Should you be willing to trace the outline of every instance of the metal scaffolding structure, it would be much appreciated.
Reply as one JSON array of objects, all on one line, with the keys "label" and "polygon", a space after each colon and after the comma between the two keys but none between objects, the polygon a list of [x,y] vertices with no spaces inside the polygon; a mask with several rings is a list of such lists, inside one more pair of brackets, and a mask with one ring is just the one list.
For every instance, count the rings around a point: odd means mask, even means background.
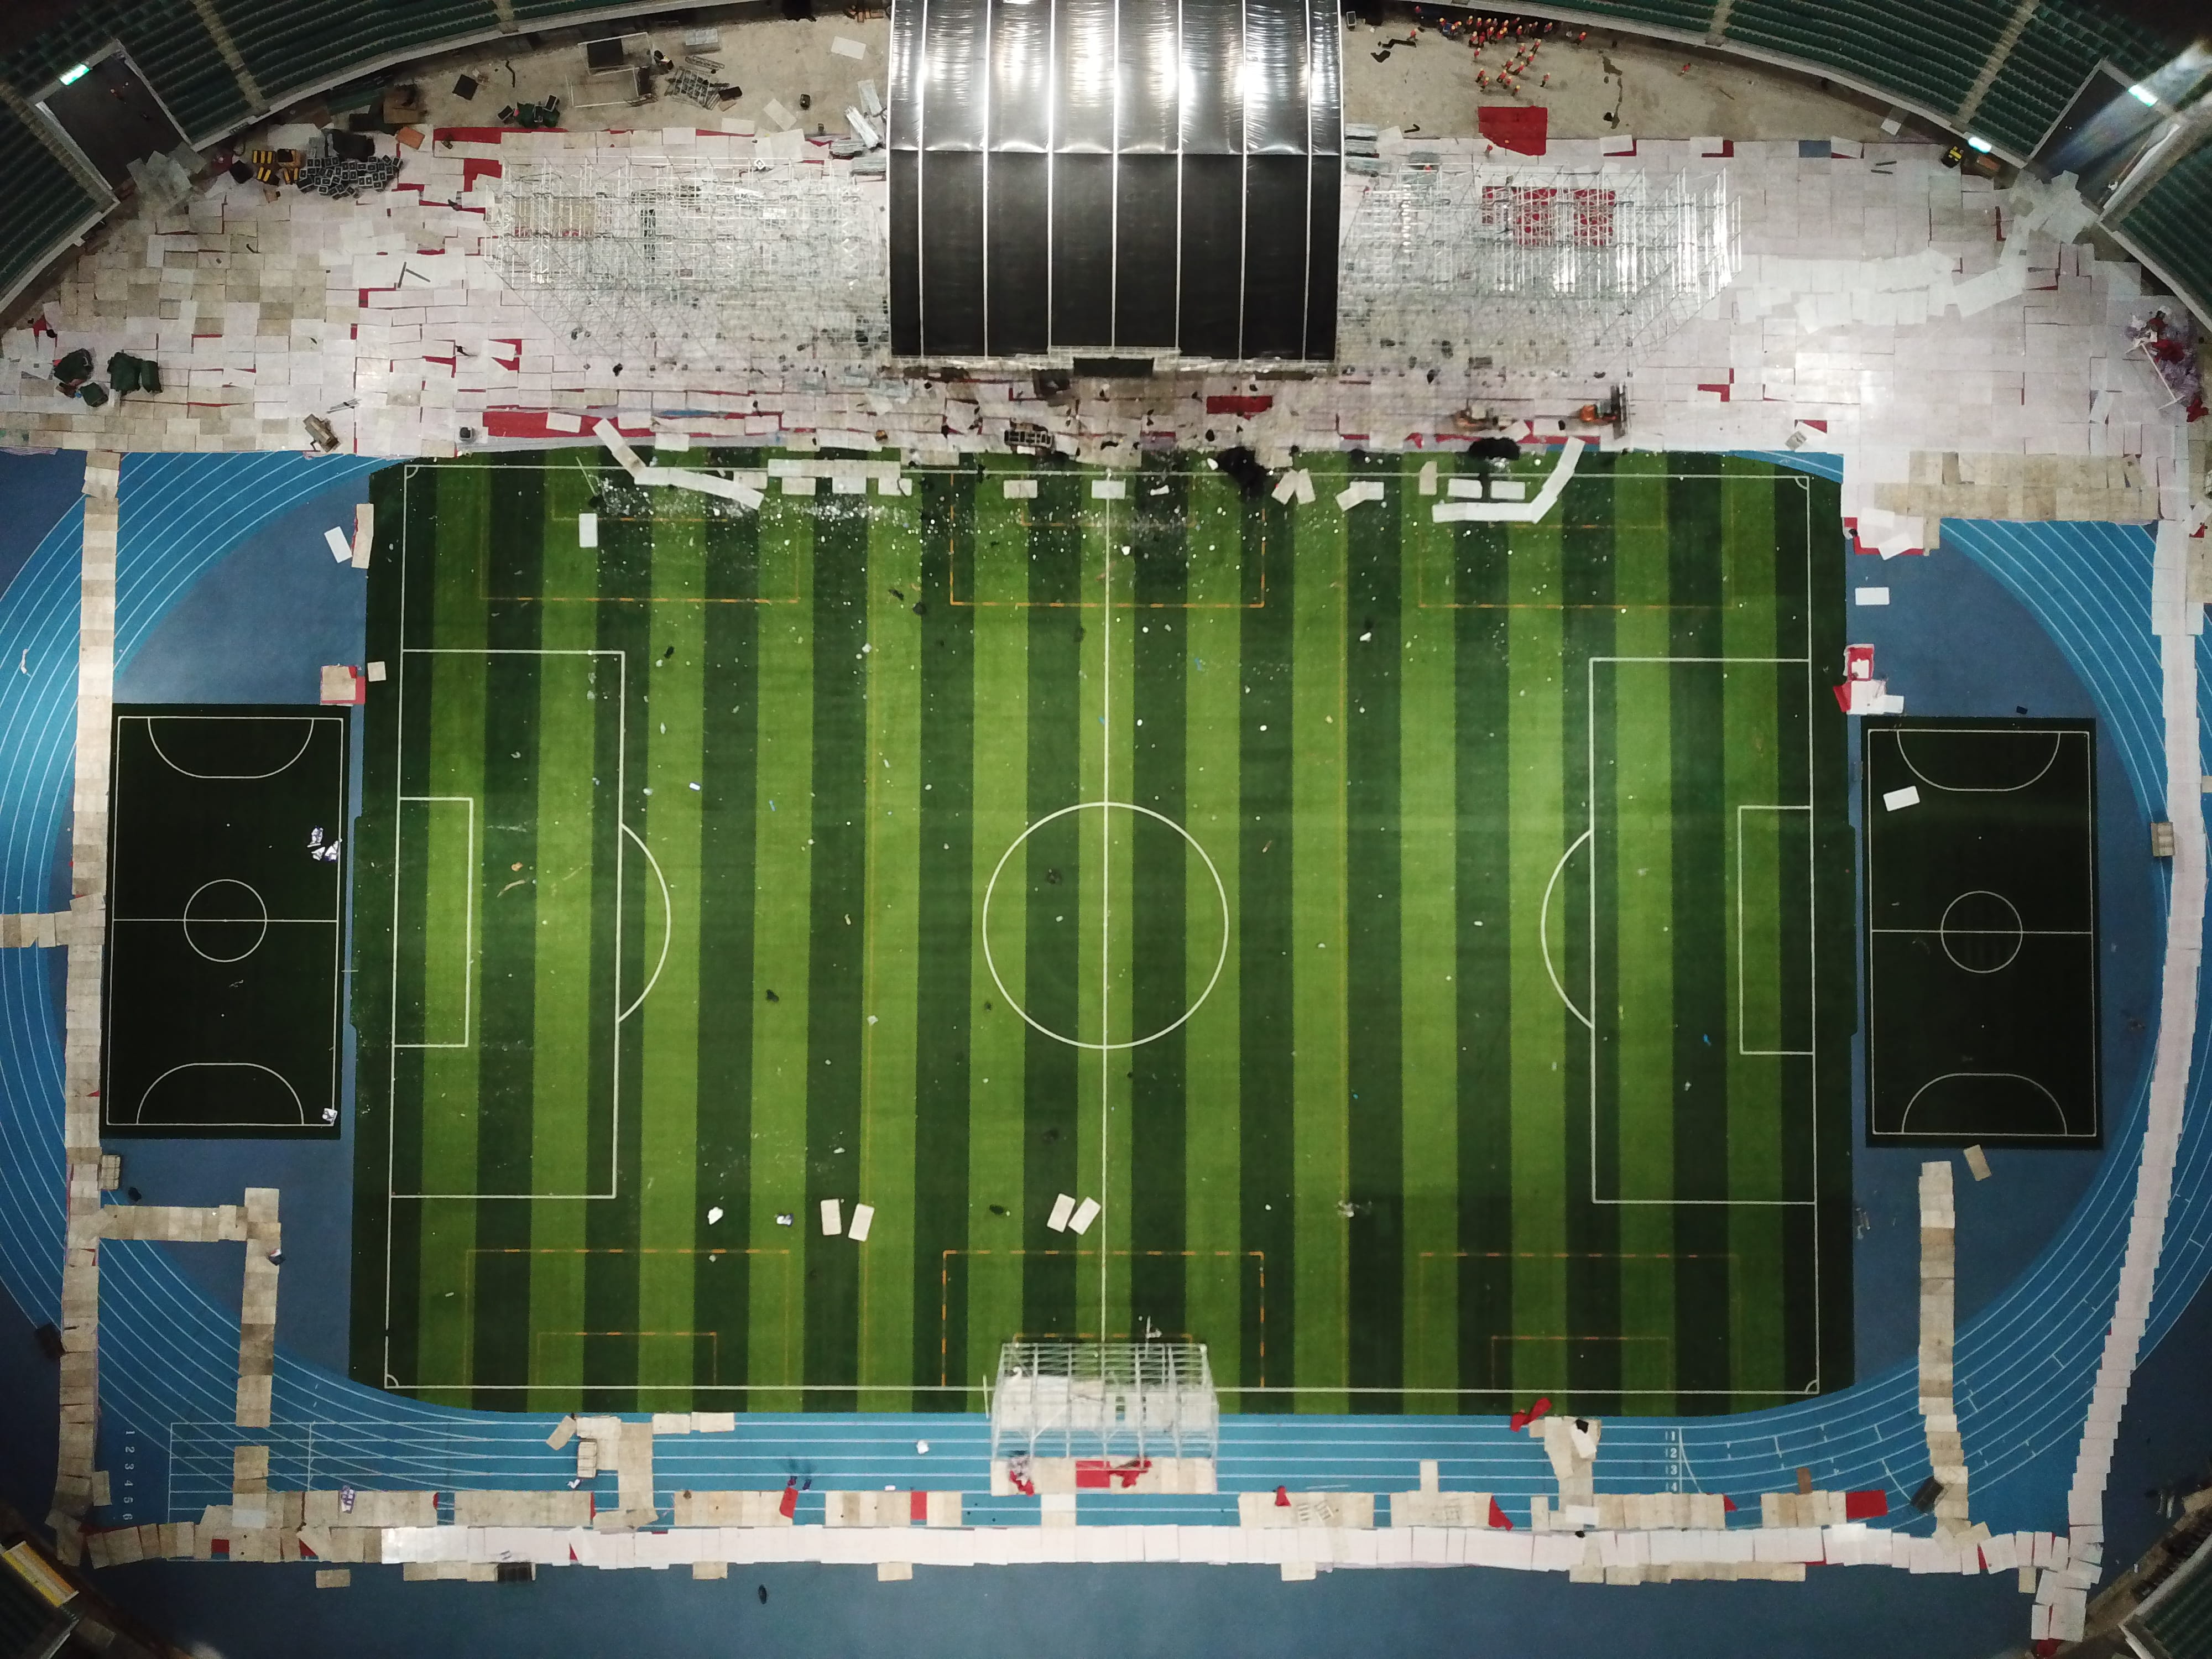
[{"label": "metal scaffolding structure", "polygon": [[886,234],[881,185],[857,185],[844,169],[799,164],[633,159],[620,151],[509,162],[489,215],[492,248],[504,283],[556,330],[593,355],[617,349],[661,362],[706,362],[733,353],[800,357],[832,344],[838,357],[878,355],[888,346]]},{"label": "metal scaffolding structure", "polygon": [[1206,1459],[1215,1456],[1218,1407],[1205,1345],[1188,1342],[1015,1342],[1004,1344],[990,1403],[993,1459],[1026,1457],[1127,1460],[1150,1457]]},{"label": "metal scaffolding structure", "polygon": [[1741,264],[1738,210],[1723,174],[1660,179],[1634,170],[1516,167],[1423,158],[1403,159],[1367,186],[1341,250],[1340,358],[1357,363],[1552,365],[1565,368],[1617,360],[1625,349],[1649,345],[1688,321],[1735,278]]}]

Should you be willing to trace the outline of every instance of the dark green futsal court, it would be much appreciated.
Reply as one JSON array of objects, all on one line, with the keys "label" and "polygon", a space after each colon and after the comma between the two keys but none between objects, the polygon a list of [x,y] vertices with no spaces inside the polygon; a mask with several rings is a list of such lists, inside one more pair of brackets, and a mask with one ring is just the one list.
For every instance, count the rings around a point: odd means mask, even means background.
[{"label": "dark green futsal court", "polygon": [[1869,1144],[1936,1147],[1968,1144],[2089,1147],[2101,1144],[2094,722],[2083,720],[1907,718],[1869,719],[1863,727]]},{"label": "dark green futsal court", "polygon": [[[1314,507],[1248,500],[1198,458],[1158,456],[1119,475],[990,458],[963,471],[907,471],[911,494],[770,494],[756,513],[694,492],[638,489],[594,452],[411,465],[379,475],[368,654],[392,665],[370,694],[356,910],[360,1152],[354,1370],[364,1379],[442,1402],[504,1408],[978,1409],[1001,1341],[1017,1334],[1190,1335],[1209,1344],[1227,1405],[1245,1410],[1493,1412],[1540,1392],[1591,1413],[1751,1410],[1850,1382],[1850,884],[1839,674],[1843,556],[1834,485],[1748,459],[1587,452],[1558,509],[1539,525],[1434,524],[1414,458],[1319,457]],[[822,1200],[874,1207],[867,1242],[821,1234]],[[1085,1236],[1046,1226],[1060,1193],[1104,1206]],[[1354,477],[1381,482],[1385,500],[1340,511],[1334,494]],[[672,463],[761,468],[767,457],[727,451]]]},{"label": "dark green futsal court", "polygon": [[102,1133],[119,1135],[335,1139],[339,1133],[350,709],[242,704],[124,704],[114,707],[109,811],[110,893],[104,957]]}]

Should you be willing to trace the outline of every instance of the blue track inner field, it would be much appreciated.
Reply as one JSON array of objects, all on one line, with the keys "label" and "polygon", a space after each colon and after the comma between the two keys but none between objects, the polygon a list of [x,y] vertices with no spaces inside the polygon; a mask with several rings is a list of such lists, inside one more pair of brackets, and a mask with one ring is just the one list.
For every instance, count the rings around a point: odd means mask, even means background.
[{"label": "blue track inner field", "polygon": [[[108,1520],[185,1519],[228,1496],[234,1443],[268,1443],[276,1486],[566,1486],[574,1461],[544,1446],[548,1419],[456,1412],[378,1393],[296,1352],[297,1302],[283,1299],[273,1430],[232,1427],[237,1343],[234,1247],[207,1247],[211,1267],[185,1272],[172,1247],[112,1243],[101,1253],[102,1467],[132,1469]],[[2147,1109],[2148,1038],[2107,1051],[2106,1147],[2063,1177],[2001,1165],[1999,1179],[2071,1206],[2010,1236],[2025,1256],[1959,1332],[1958,1394],[1977,1516],[1996,1529],[2064,1525],[2064,1492],[2116,1288]],[[2152,538],[2137,528],[1952,524],[1926,572],[1852,559],[1850,580],[1913,582],[1961,555],[2023,605],[2088,694],[2117,787],[2106,789],[2106,840],[2141,847],[2165,797],[2156,645],[2148,631]],[[1844,1392],[1754,1415],[1692,1420],[1616,1419],[1607,1425],[1600,1487],[1624,1491],[1684,1486],[1737,1496],[1791,1487],[1802,1465],[1822,1488],[1885,1488],[1896,1525],[1930,1525],[1901,1504],[1929,1468],[1911,1358],[1903,1356]],[[0,693],[0,909],[34,911],[56,903],[56,847],[64,845],[73,750],[80,508],[71,507],[0,598],[0,653],[20,659]],[[125,462],[117,658],[124,685],[145,650],[149,674],[173,647],[155,632],[217,562],[303,504],[354,485],[376,463],[285,456],[131,457]],[[661,1439],[655,1450],[660,1486],[780,1486],[793,1472],[832,1487],[882,1484],[966,1491],[974,1522],[1035,1521],[1036,1500],[988,1500],[985,1419],[934,1416],[746,1416],[735,1435]],[[1493,1490],[1516,1520],[1553,1480],[1540,1447],[1492,1418],[1244,1417],[1224,1421],[1219,1468],[1223,1492],[1275,1486],[1402,1490],[1421,1458],[1437,1458],[1448,1486]],[[60,986],[51,951],[0,951],[0,1279],[33,1319],[58,1316],[62,1217]],[[2212,1143],[2203,1127],[2209,1019],[2199,1019],[2189,1103],[2149,1340],[2166,1332],[2212,1267]],[[2164,872],[2129,854],[2106,866],[2140,889],[2130,945],[2148,958],[2115,969],[2117,984],[2154,981],[2165,923]],[[1116,1498],[1087,1518],[1131,1522],[1234,1518],[1229,1498]],[[263,1147],[240,1142],[215,1153],[229,1183],[283,1184]],[[1918,647],[1901,634],[1883,642],[1893,672]],[[1972,1193],[1962,1194],[1962,1255],[1973,1249]],[[307,1223],[287,1193],[287,1223]],[[153,1154],[129,1155],[155,1176]]]}]

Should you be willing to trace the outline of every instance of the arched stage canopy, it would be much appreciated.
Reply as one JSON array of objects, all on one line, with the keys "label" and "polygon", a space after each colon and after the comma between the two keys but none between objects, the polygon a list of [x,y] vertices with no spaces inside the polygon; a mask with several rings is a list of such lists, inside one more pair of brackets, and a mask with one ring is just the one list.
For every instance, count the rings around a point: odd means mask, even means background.
[{"label": "arched stage canopy", "polygon": [[1334,350],[1341,112],[1340,7],[1330,0],[894,0],[890,135],[892,344],[901,356],[1003,357],[1068,352],[1175,353],[1206,359],[1330,359]]}]

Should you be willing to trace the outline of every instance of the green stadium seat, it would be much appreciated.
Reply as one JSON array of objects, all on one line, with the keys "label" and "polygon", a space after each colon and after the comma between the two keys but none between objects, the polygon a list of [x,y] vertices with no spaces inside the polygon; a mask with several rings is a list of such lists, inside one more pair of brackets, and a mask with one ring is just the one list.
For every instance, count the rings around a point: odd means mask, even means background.
[{"label": "green stadium seat", "polygon": [[0,77],[27,95],[34,95],[74,64],[118,40],[190,138],[212,138],[244,120],[248,113],[242,91],[190,0],[103,0],[69,14],[0,59]]},{"label": "green stadium seat", "polygon": [[2017,155],[2031,155],[2101,59],[2110,59],[2123,73],[2137,79],[2148,75],[2174,54],[2160,40],[2124,19],[2096,14],[2076,3],[2051,3],[2039,7],[1991,86],[1973,121],[1978,133]]},{"label": "green stadium seat", "polygon": [[1595,21],[1616,21],[1631,27],[1648,26],[1701,34],[1709,32],[1717,0],[1584,0],[1584,3],[1571,7],[1573,11],[1589,15]]},{"label": "green stadium seat", "polygon": [[2212,221],[2212,143],[2184,157],[2119,220],[2116,228],[2174,283],[2200,316],[2212,317],[2212,240],[2204,229]]},{"label": "green stadium seat", "polygon": [[246,119],[249,114],[244,92],[195,9],[173,0],[151,0],[119,9],[114,33],[188,137],[197,142],[217,137]]},{"label": "green stadium seat", "polygon": [[7,204],[0,228],[4,229],[4,241],[0,241],[0,293],[6,293],[54,258],[100,204],[13,111],[0,106],[0,177],[9,180]]},{"label": "green stadium seat", "polygon": [[348,78],[350,73],[397,53],[429,50],[449,42],[496,33],[500,22],[490,0],[324,0],[319,4],[301,4],[298,0],[215,0],[215,8],[264,96],[277,106],[296,93]]},{"label": "green stadium seat", "polygon": [[113,38],[112,15],[122,8],[98,3],[66,14],[37,31],[0,59],[0,76],[27,96],[35,94],[59,75]]},{"label": "green stadium seat", "polygon": [[1948,115],[1965,101],[2016,9],[2015,0],[1956,0],[1939,9],[1895,0],[1738,0],[1725,29],[1729,40],[1829,68],[1925,109]]}]

